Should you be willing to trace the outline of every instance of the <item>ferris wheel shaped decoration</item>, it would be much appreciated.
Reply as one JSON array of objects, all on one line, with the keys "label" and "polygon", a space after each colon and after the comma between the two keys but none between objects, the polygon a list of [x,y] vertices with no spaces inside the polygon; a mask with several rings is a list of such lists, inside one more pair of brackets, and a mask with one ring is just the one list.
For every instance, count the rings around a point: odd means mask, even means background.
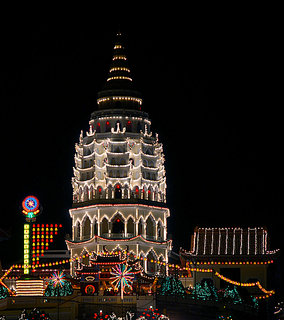
[{"label": "ferris wheel shaped decoration", "polygon": [[40,204],[38,199],[34,196],[30,195],[31,196],[27,196],[22,202],[22,208],[23,208],[22,212],[28,222],[31,221],[35,221],[36,217],[39,215],[40,211]]},{"label": "ferris wheel shaped decoration", "polygon": [[131,291],[132,289],[132,283],[134,278],[133,273],[132,271],[131,273],[132,268],[124,264],[119,264],[112,268],[111,274],[114,276],[110,278],[113,279],[112,283],[115,287],[116,289],[120,288],[121,294],[121,298],[123,301],[123,293],[125,293],[125,288],[128,287]]}]

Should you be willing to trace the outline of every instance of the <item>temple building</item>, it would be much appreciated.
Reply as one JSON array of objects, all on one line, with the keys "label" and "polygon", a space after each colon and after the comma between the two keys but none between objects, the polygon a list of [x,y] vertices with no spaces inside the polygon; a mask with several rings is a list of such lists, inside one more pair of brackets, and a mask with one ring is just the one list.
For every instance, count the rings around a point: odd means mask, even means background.
[{"label": "temple building", "polygon": [[86,254],[121,251],[125,250],[136,257],[143,258],[143,267],[146,273],[152,275],[161,272],[156,261],[168,263],[168,253],[171,248],[171,241],[167,239],[167,219],[170,215],[166,202],[166,180],[163,147],[156,134],[151,131],[151,122],[147,113],[142,111],[143,101],[140,93],[133,87],[133,81],[127,59],[121,33],[117,33],[114,45],[112,60],[105,85],[98,94],[97,105],[97,110],[92,113],[89,123],[89,130],[85,135],[81,132],[78,143],[75,147],[75,158],[74,175],[72,179],[73,195],[73,206],[69,211],[72,222],[72,239],[66,241],[71,257],[76,261],[71,263],[71,275],[83,265],[87,265],[91,262],[82,258]]},{"label": "temple building", "polygon": [[[275,283],[271,283],[272,278],[271,275],[274,265],[280,254],[280,250],[270,250],[268,232],[265,227],[244,228],[238,227],[225,228],[221,227],[206,228],[196,227],[192,236],[191,243],[191,249],[187,251],[181,248],[180,253],[181,262],[184,267],[195,268],[210,269],[212,272],[193,272],[191,276],[191,285],[194,286],[196,282],[200,282],[205,278],[212,278],[215,286],[219,289],[225,288],[230,283],[259,283],[263,288],[275,288]],[[259,286],[253,286],[249,289],[254,293],[259,292]]]}]

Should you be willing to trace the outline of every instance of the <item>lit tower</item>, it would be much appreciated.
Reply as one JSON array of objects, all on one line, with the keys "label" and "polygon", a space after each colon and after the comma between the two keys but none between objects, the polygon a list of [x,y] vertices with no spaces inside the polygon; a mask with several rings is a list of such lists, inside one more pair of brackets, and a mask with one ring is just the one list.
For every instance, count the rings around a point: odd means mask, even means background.
[{"label": "lit tower", "polygon": [[73,207],[69,210],[72,221],[72,240],[66,241],[72,257],[77,259],[71,263],[71,273],[82,264],[88,264],[88,257],[85,253],[122,250],[128,250],[129,254],[145,258],[143,264],[145,271],[151,274],[164,271],[164,266],[155,262],[168,262],[168,253],[171,248],[171,241],[167,239],[167,219],[170,214],[166,204],[166,178],[165,173],[163,147],[158,138],[158,134],[154,135],[151,130],[151,122],[147,113],[142,111],[142,101],[141,94],[134,89],[132,76],[128,64],[121,33],[117,33],[113,51],[112,61],[104,88],[98,94],[97,104],[99,109],[92,113],[89,130],[84,137],[81,131],[78,145],[76,144],[74,175],[72,179],[73,195]]}]

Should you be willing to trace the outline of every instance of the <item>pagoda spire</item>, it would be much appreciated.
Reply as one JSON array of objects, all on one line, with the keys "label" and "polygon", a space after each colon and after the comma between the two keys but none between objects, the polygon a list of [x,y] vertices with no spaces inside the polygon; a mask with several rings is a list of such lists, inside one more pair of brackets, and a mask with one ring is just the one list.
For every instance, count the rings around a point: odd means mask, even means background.
[{"label": "pagoda spire", "polygon": [[98,92],[98,97],[97,102],[100,109],[136,109],[140,110],[142,102],[141,94],[134,89],[133,85],[133,81],[130,70],[127,57],[122,34],[120,31],[118,31],[115,38],[113,50],[112,58],[106,81],[102,91]]},{"label": "pagoda spire", "polygon": [[132,79],[131,76],[124,45],[122,39],[122,35],[120,31],[116,33],[116,39],[114,44],[112,60],[107,79],[107,85],[112,86],[120,86],[127,87],[131,86]]}]

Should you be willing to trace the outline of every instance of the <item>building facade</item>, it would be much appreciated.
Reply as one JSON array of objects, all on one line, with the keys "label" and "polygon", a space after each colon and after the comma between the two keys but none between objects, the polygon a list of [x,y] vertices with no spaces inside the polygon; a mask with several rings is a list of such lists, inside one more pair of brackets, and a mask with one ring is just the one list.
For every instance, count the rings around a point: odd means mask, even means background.
[{"label": "building facade", "polygon": [[[280,254],[280,250],[269,250],[268,230],[264,227],[245,227],[220,227],[206,228],[196,227],[191,240],[191,251],[180,249],[180,258],[183,266],[205,269],[210,269],[213,271],[208,273],[202,272],[193,272],[191,282],[192,286],[206,278],[212,278],[214,284],[219,290],[227,287],[229,283],[237,282],[242,284],[259,282],[262,287],[267,288],[274,288],[275,284],[271,279],[269,269],[273,272],[274,265]],[[258,286],[251,286],[250,291],[256,294],[260,291]]]},{"label": "building facade", "polygon": [[167,263],[171,242],[167,238],[167,219],[170,215],[166,202],[166,178],[164,164],[163,146],[156,135],[151,132],[151,122],[147,113],[142,111],[143,101],[139,92],[134,89],[133,83],[124,48],[121,33],[117,33],[114,46],[112,60],[105,86],[98,94],[97,104],[98,108],[92,114],[89,123],[89,130],[84,137],[81,131],[79,142],[75,147],[75,158],[74,175],[72,179],[73,195],[73,206],[70,210],[70,216],[72,220],[72,239],[66,241],[72,258],[77,258],[75,263],[71,265],[71,274],[83,263],[82,258],[86,253],[125,250],[137,257],[144,257],[144,268],[147,273],[154,274],[159,272],[156,261]]}]

